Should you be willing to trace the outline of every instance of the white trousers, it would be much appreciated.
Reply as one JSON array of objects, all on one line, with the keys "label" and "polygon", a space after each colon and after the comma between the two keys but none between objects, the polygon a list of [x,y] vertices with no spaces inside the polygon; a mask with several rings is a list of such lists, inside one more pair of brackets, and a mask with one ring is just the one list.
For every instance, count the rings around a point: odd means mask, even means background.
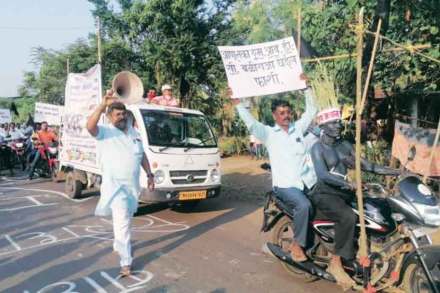
[{"label": "white trousers", "polygon": [[132,262],[131,247],[131,236],[130,232],[131,220],[130,214],[128,208],[127,198],[122,193],[118,193],[112,201],[111,204],[113,224],[114,238],[113,249],[119,254],[120,258],[120,266],[130,266]]}]

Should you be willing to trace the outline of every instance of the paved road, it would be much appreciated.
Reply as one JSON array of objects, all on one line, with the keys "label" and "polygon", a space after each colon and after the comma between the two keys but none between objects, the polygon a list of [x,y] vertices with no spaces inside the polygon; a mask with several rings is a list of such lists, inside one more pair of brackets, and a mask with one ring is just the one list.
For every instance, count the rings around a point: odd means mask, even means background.
[{"label": "paved road", "polygon": [[137,273],[131,278],[118,279],[118,257],[112,251],[112,232],[111,219],[94,217],[93,212],[97,202],[97,192],[91,192],[81,199],[74,201],[69,199],[62,193],[63,183],[42,182],[3,178],[0,183],[0,292],[100,292],[217,292],[322,292],[331,293],[340,291],[336,285],[321,281],[307,284],[300,279],[288,275],[273,258],[262,253],[261,248],[267,236],[260,233],[261,211],[259,204],[233,200],[215,199],[201,203],[192,213],[172,210],[162,205],[146,206],[141,208],[133,226],[134,269]]}]

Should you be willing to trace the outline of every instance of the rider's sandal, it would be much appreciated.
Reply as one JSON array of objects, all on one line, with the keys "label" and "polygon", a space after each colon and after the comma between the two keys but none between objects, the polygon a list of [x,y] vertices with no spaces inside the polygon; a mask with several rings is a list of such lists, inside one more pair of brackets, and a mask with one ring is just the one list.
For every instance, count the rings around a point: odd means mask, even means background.
[{"label": "rider's sandal", "polygon": [[293,252],[291,250],[290,255],[293,261],[298,262],[304,262],[308,260],[306,256],[302,255],[297,255]]}]

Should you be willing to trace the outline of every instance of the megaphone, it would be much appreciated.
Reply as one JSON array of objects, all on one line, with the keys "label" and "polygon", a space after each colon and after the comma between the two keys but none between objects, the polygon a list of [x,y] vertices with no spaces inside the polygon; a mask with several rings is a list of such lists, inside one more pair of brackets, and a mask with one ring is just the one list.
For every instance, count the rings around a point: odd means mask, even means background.
[{"label": "megaphone", "polygon": [[115,75],[112,82],[112,88],[114,92],[114,96],[121,100],[125,104],[133,104],[142,101],[144,92],[144,88],[141,79],[135,74],[129,71],[122,71]]}]

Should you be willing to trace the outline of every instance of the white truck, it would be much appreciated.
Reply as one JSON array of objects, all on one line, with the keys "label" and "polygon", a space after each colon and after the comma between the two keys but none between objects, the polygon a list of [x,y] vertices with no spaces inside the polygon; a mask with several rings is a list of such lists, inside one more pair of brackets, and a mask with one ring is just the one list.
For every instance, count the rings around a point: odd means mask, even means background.
[{"label": "white truck", "polygon": [[[181,108],[158,106],[141,101],[126,106],[134,114],[134,124],[142,139],[143,146],[155,179],[155,190],[151,193],[147,187],[147,175],[141,170],[140,179],[141,188],[140,202],[182,202],[191,205],[201,200],[218,196],[220,192],[221,181],[220,162],[220,155],[215,135],[204,114],[199,111]],[[88,117],[101,100],[100,66],[96,65],[87,72],[80,74],[69,74],[66,86],[65,109],[63,116],[62,137],[62,150],[60,156],[60,165],[65,174],[65,191],[70,197],[75,198],[79,197],[83,190],[99,187],[101,182],[101,172],[99,168],[96,144],[96,140],[89,135],[85,126]]]},{"label": "white truck", "polygon": [[[146,202],[195,201],[218,196],[220,192],[221,181],[220,164],[220,157],[216,138],[205,116],[199,111],[187,109],[154,105],[141,102],[127,107],[133,114],[135,118],[135,126],[139,133],[155,179],[156,191],[150,192],[147,187],[147,177],[142,169],[141,173],[140,182],[142,189],[140,201]],[[79,197],[83,189],[86,189],[99,186],[101,179],[101,173],[99,169],[92,170],[79,164],[69,163],[61,160],[61,164],[65,169],[66,175],[65,190],[67,194],[73,198]]]}]

